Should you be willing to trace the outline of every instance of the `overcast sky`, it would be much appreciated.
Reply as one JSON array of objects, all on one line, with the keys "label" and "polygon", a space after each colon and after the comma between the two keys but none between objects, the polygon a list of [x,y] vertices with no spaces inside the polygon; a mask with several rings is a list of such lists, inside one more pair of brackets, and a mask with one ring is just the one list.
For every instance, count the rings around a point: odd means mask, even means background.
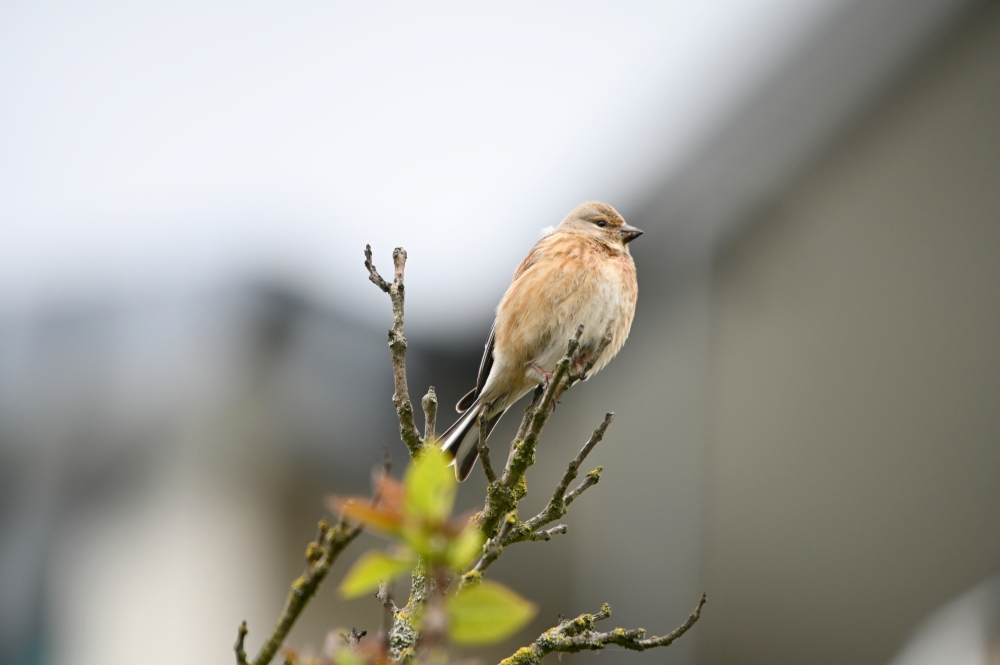
[{"label": "overcast sky", "polygon": [[626,214],[688,157],[763,80],[774,73],[845,0],[711,0],[700,2],[395,3],[241,2],[112,3],[3,3],[0,14],[0,313],[25,313],[51,303],[190,292],[254,273],[280,276],[362,319],[385,322],[385,305],[366,281],[361,262],[363,245],[372,243],[378,265],[389,269],[391,248],[401,244],[409,250],[409,322],[417,331],[455,333],[488,319],[516,264],[546,227],[584,200],[605,199]]}]

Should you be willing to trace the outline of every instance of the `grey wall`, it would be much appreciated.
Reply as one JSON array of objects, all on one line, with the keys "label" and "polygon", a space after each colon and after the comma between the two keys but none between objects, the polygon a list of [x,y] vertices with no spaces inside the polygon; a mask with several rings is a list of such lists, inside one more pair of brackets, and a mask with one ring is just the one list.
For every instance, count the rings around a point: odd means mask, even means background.
[{"label": "grey wall", "polygon": [[910,75],[889,99],[856,125],[816,166],[803,175],[718,256],[713,272],[709,389],[710,452],[707,467],[704,583],[711,599],[700,637],[701,663],[878,663],[888,661],[917,621],[936,607],[1000,568],[1000,6],[994,3],[975,16]]}]

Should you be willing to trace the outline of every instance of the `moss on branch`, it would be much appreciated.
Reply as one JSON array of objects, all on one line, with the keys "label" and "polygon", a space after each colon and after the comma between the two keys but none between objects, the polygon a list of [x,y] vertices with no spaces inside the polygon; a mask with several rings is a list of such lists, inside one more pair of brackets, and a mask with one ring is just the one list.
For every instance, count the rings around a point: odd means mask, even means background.
[{"label": "moss on branch", "polygon": [[611,616],[611,609],[606,603],[597,614],[585,614],[571,620],[564,621],[540,635],[532,644],[521,648],[511,656],[501,661],[500,665],[537,665],[549,653],[571,653],[602,650],[610,645],[616,645],[628,650],[641,651],[653,648],[669,646],[689,630],[699,620],[702,609],[707,599],[703,594],[697,606],[684,623],[663,636],[646,637],[646,631],[641,628],[634,629],[616,628],[609,631],[600,632],[596,630],[596,623]]},{"label": "moss on branch", "polygon": [[516,508],[518,502],[527,494],[526,470],[535,463],[535,450],[541,433],[559,398],[569,386],[568,379],[570,368],[577,359],[576,355],[583,330],[582,324],[567,344],[567,352],[559,362],[547,386],[536,391],[532,400],[526,410],[517,438],[514,442],[503,473],[498,482],[490,482],[486,505],[482,514],[482,530],[488,538],[494,536],[499,528],[501,519]]}]

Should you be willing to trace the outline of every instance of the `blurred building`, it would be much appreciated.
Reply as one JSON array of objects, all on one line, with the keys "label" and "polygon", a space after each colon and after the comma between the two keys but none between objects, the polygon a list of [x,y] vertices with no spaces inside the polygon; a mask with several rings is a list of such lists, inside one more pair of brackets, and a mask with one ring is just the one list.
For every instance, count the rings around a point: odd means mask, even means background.
[{"label": "blurred building", "polygon": [[[571,662],[916,664],[997,662],[1000,508],[1000,9],[996,2],[847,2],[683,164],[622,211],[647,234],[633,246],[643,293],[630,342],[598,378],[573,390],[556,411],[529,479],[528,509],[540,507],[567,462],[608,410],[618,417],[588,463],[606,469],[601,483],[572,507],[565,537],[508,549],[495,574],[541,603],[540,615],[524,635],[487,653],[499,659],[558,618],[612,604],[614,623],[664,633],[683,621],[703,590],[710,596],[701,624],[669,650],[577,655]],[[251,649],[272,626],[328,494],[362,492],[385,444],[400,468],[406,457],[396,432],[384,331],[389,322],[389,300],[364,280],[359,246],[356,288],[384,311],[384,326],[356,318],[284,280],[261,278],[172,298],[135,298],[51,306],[38,315],[0,320],[0,658],[10,665],[226,661],[240,620],[249,621]],[[479,333],[442,341],[427,333],[410,335],[411,390],[417,397],[432,383],[441,397],[443,422],[473,379],[482,346],[490,321],[482,320]],[[331,582],[291,636],[295,645],[320,645],[327,627],[377,624],[375,603],[338,601]],[[484,483],[476,474],[461,489],[462,508],[474,507]],[[376,248],[376,265],[389,266],[389,246]],[[495,434],[499,443],[515,426],[512,417]],[[354,557],[347,555],[330,576],[337,579]],[[442,259],[411,255],[411,264]]]}]

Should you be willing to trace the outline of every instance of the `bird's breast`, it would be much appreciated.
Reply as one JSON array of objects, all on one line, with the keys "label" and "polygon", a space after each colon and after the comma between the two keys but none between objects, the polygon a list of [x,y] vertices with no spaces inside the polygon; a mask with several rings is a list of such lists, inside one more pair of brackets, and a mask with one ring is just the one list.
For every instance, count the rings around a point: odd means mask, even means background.
[{"label": "bird's breast", "polygon": [[606,334],[612,337],[608,357],[613,356],[627,336],[634,312],[637,294],[634,263],[628,255],[616,256],[585,242],[566,242],[549,248],[514,280],[497,309],[495,359],[512,368],[535,364],[550,372],[565,352],[567,342],[581,324],[585,327],[581,342],[584,347],[595,348]]}]

